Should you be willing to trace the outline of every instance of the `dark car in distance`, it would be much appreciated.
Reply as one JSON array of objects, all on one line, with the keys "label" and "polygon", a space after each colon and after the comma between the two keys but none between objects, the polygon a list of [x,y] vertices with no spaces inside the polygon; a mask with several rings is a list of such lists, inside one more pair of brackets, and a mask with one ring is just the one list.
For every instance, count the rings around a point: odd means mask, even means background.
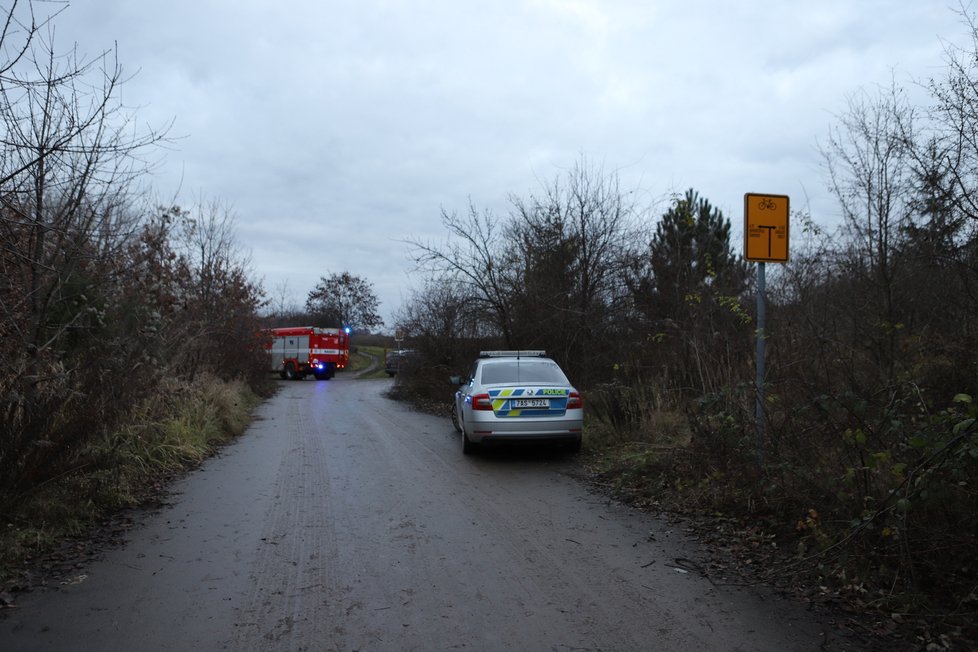
[{"label": "dark car in distance", "polygon": [[389,350],[385,356],[385,370],[388,375],[395,376],[404,362],[416,353],[410,349]]}]

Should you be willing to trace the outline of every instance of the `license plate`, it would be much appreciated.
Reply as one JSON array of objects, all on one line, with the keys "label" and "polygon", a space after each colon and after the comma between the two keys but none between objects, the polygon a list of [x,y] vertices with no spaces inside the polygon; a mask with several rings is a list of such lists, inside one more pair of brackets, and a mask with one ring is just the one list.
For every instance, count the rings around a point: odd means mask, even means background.
[{"label": "license plate", "polygon": [[549,408],[549,399],[513,399],[512,404],[514,408]]}]

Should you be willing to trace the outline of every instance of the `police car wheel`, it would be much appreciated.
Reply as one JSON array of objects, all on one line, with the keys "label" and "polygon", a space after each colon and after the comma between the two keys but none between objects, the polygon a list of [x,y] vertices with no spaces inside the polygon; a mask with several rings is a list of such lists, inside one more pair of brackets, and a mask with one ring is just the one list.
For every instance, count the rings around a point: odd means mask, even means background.
[{"label": "police car wheel", "polygon": [[462,434],[463,446],[463,454],[467,455],[471,455],[477,451],[477,445],[469,440],[467,436],[463,430]]}]

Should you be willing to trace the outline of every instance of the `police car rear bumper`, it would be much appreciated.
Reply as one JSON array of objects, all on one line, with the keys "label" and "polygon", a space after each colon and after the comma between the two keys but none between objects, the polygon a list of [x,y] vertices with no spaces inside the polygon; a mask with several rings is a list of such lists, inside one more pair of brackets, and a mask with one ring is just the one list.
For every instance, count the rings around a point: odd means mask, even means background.
[{"label": "police car rear bumper", "polygon": [[533,440],[562,440],[571,441],[580,440],[582,433],[583,420],[567,419],[567,420],[509,423],[499,420],[473,423],[468,438],[475,443],[494,441]]}]

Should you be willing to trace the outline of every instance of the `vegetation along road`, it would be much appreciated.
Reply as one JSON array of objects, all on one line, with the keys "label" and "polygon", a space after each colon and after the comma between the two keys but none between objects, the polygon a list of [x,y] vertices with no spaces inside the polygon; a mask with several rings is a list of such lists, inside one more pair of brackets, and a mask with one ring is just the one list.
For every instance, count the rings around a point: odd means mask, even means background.
[{"label": "vegetation along road", "polygon": [[570,475],[574,460],[544,451],[511,449],[465,458],[448,418],[415,413],[383,396],[391,380],[357,380],[347,373],[327,382],[283,382],[280,392],[258,409],[256,422],[244,436],[177,485],[168,505],[145,517],[124,546],[111,550],[55,590],[28,593],[0,622],[0,650],[84,649],[379,650],[820,650],[823,630],[809,613],[771,595],[713,584],[675,561],[698,558],[697,547],[661,521],[592,493]]}]

